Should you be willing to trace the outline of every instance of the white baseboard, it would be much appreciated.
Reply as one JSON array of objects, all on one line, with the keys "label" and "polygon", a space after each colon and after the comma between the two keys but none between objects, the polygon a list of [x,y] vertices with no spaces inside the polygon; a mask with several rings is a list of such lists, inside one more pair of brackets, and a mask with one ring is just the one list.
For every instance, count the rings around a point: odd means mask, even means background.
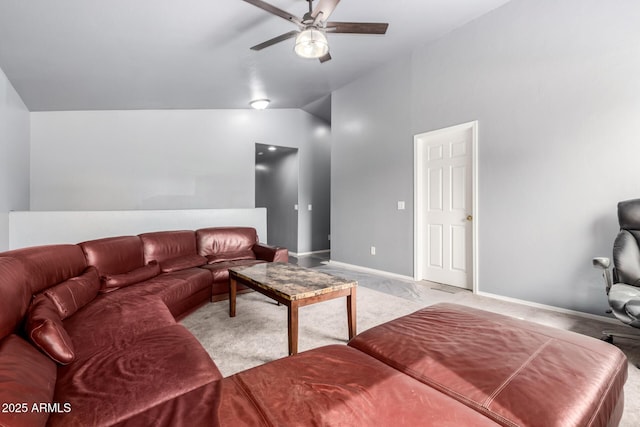
[{"label": "white baseboard", "polygon": [[[573,310],[563,308],[514,298],[490,293],[481,291],[477,291],[477,295],[504,301],[523,305],[535,308],[548,310],[564,314],[574,315],[580,317],[617,325],[621,325],[621,322],[614,318]],[[369,268],[351,264],[330,260],[329,265],[350,269],[407,281],[416,282],[413,277]]]},{"label": "white baseboard", "polygon": [[515,298],[503,296],[495,294],[480,291],[475,294],[482,296],[504,301],[547,310],[565,314],[573,315],[581,317],[613,324],[621,325],[623,323],[614,318],[568,309],[558,307],[549,305],[532,302]]},{"label": "white baseboard", "polygon": [[289,250],[289,255],[292,256],[296,257],[303,256],[318,254],[326,253],[330,252],[330,248],[325,250],[314,251],[308,252],[304,252],[298,253],[290,251]]},{"label": "white baseboard", "polygon": [[414,277],[389,272],[351,264],[330,260],[328,265],[335,265],[335,266],[373,274],[375,274],[392,278],[414,282],[415,282]]}]

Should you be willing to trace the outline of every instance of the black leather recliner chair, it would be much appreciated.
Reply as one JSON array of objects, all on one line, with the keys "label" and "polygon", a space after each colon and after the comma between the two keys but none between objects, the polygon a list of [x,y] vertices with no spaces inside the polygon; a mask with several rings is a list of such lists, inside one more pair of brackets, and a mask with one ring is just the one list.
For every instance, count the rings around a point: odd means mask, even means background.
[{"label": "black leather recliner chair", "polygon": [[[614,242],[613,253],[613,276],[609,270],[610,262],[609,258],[599,257],[593,259],[593,265],[603,270],[608,298],[612,313],[622,322],[636,328],[640,328],[640,199],[618,202],[618,217],[620,230]],[[640,339],[640,334],[628,333],[620,333],[612,331],[603,331],[603,339],[609,342],[613,342],[613,336],[636,339]]]}]

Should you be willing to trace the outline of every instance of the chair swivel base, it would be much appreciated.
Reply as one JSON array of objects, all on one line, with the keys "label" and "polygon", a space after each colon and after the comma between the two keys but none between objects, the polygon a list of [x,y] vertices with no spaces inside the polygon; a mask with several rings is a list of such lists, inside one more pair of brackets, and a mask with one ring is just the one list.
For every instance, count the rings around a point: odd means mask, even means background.
[{"label": "chair swivel base", "polygon": [[[613,337],[624,338],[629,339],[640,340],[640,334],[625,333],[621,333],[612,331],[603,331],[601,339],[602,340],[608,343],[613,344]],[[640,363],[634,363],[634,366],[640,370]]]},{"label": "chair swivel base", "polygon": [[602,335],[601,340],[611,343],[613,343],[613,339],[614,337],[640,340],[640,333],[635,334],[633,333],[623,333],[615,331],[606,330],[602,332]]}]

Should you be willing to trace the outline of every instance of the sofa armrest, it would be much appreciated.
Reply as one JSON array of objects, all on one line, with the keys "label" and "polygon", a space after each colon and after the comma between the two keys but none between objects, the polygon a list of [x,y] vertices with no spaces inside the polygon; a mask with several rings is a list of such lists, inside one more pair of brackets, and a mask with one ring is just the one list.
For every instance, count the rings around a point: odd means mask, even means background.
[{"label": "sofa armrest", "polygon": [[266,245],[258,243],[254,245],[252,249],[256,256],[256,259],[262,260],[270,262],[288,262],[288,250],[285,248],[278,247]]}]

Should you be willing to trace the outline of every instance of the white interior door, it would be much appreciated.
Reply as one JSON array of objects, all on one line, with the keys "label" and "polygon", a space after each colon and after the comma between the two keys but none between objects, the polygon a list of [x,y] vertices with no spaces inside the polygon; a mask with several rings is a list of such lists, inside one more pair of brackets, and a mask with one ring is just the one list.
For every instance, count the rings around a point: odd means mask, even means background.
[{"label": "white interior door", "polygon": [[416,186],[419,191],[416,216],[419,216],[416,239],[419,239],[418,248],[419,256],[416,260],[421,279],[471,289],[473,275],[473,161],[475,126],[460,126],[454,127],[418,135],[414,138],[416,143],[417,167]]}]

